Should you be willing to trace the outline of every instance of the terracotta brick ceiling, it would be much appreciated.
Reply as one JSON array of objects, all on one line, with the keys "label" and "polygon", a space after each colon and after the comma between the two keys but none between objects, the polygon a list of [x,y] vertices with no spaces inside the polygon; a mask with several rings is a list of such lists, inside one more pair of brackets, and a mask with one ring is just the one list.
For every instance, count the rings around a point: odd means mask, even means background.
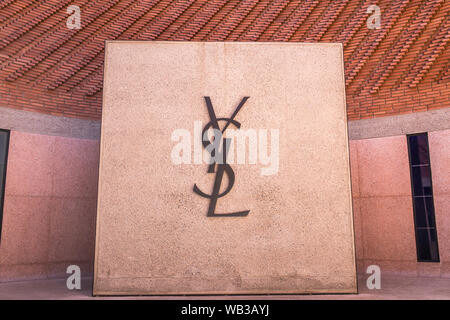
[{"label": "terracotta brick ceiling", "polygon": [[[349,120],[428,110],[450,106],[450,52],[448,43],[450,38],[450,1],[438,0],[379,0],[289,1],[285,0],[255,1],[193,0],[189,1],[89,0],[0,0],[0,106],[79,118],[100,119],[101,112],[104,44],[105,40],[259,41],[342,42],[344,51],[347,104]],[[65,25],[69,14],[65,11],[70,4],[81,8],[81,30],[70,29]],[[381,29],[369,29],[366,24],[369,14],[366,10],[372,3],[381,7]]]}]

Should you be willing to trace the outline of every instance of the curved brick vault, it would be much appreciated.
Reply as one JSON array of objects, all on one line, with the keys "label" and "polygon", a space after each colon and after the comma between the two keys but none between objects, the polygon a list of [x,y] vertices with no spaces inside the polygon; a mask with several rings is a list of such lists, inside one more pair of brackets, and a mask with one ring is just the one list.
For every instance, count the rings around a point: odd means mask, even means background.
[{"label": "curved brick vault", "polygon": [[[0,0],[0,106],[78,118],[99,119],[101,115],[104,45],[104,40],[179,40],[202,41],[289,41],[312,42],[341,42],[344,47],[344,54],[348,112],[349,120],[435,109],[450,106],[450,53],[448,46],[450,35],[450,1],[438,0],[330,0],[326,1],[246,0],[242,1],[204,0],[155,1],[123,0]],[[81,9],[81,30],[66,28],[68,5],[78,5]],[[381,7],[381,29],[368,29],[366,24],[369,14],[365,11],[372,3]]]}]

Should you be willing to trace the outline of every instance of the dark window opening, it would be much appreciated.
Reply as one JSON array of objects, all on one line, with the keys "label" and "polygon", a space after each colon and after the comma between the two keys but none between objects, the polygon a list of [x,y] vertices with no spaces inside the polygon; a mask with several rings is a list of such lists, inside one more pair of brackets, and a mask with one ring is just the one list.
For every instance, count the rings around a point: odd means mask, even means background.
[{"label": "dark window opening", "polygon": [[4,194],[5,190],[6,170],[8,154],[9,142],[9,131],[0,129],[0,240],[1,238],[3,215]]},{"label": "dark window opening", "polygon": [[407,135],[409,156],[411,179],[412,194],[414,217],[417,254],[417,260],[420,262],[439,262],[439,255],[434,206],[432,184],[431,166],[430,163],[428,137],[427,133]]}]

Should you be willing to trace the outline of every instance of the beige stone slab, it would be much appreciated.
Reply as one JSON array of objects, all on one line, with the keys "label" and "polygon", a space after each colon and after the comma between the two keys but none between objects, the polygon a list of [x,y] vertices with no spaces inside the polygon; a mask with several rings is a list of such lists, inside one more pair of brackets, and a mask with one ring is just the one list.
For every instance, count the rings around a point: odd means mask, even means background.
[{"label": "beige stone slab", "polygon": [[359,197],[372,197],[411,196],[411,186],[410,173],[408,165],[409,161],[408,156],[407,141],[405,136],[395,136],[391,137],[357,140],[359,187]]},{"label": "beige stone slab", "polygon": [[[95,295],[170,294],[224,294],[356,292],[356,275],[343,67],[342,46],[337,44],[261,43],[128,42],[107,42],[106,54],[99,182],[94,290]],[[202,127],[210,120],[203,96],[210,96],[217,117],[229,118],[243,97],[250,97],[234,119],[242,124],[241,130],[279,130],[279,168],[274,175],[261,175],[261,169],[267,167],[258,157],[256,164],[231,164],[235,177],[234,186],[228,194],[218,199],[217,213],[251,210],[246,217],[206,217],[210,200],[192,192],[195,183],[206,193],[211,193],[216,173],[207,173],[207,164],[174,164],[170,155],[177,142],[171,141],[172,131],[184,128],[193,135],[195,121],[202,121]],[[228,180],[224,177],[221,190],[225,190]]]},{"label": "beige stone slab", "polygon": [[385,197],[371,197],[359,199],[362,222],[362,234],[364,250],[364,258],[374,260],[392,260],[413,261],[417,261],[416,250],[416,245],[414,231],[414,223],[412,203],[410,196],[387,196]]},{"label": "beige stone slab", "polygon": [[431,165],[432,173],[433,193],[436,197],[436,195],[450,195],[450,148],[448,148],[450,141],[450,130],[444,130],[440,131],[431,132],[428,134],[429,140],[429,148]]}]

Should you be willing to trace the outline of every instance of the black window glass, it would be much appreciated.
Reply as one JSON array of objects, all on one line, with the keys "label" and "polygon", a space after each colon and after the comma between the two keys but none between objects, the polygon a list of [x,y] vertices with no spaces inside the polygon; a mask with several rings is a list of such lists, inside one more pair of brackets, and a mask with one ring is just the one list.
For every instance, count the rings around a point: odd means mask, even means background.
[{"label": "black window glass", "polygon": [[428,140],[426,135],[413,135],[415,136],[410,136],[410,142],[409,140],[411,153],[410,154],[411,158],[410,160],[412,165],[428,164]]},{"label": "black window glass", "polygon": [[431,185],[431,174],[429,166],[420,166],[418,167],[413,167],[411,168],[412,172],[413,194],[415,196],[431,195],[432,194]]},{"label": "black window glass", "polygon": [[418,228],[416,231],[417,242],[418,248],[418,261],[439,261],[438,250],[437,242],[436,229],[432,228],[423,228],[425,229]]},{"label": "black window glass", "polygon": [[8,135],[6,131],[4,131],[0,130],[0,164],[2,165],[4,164],[6,159],[6,155],[8,143]]},{"label": "black window glass", "polygon": [[416,219],[415,218],[416,227],[435,227],[435,217],[434,212],[433,197],[414,197],[414,207]]},{"label": "black window glass", "polygon": [[8,152],[9,138],[9,131],[4,130],[0,130],[0,238],[1,236],[2,225],[3,215],[3,209],[4,199],[5,183],[6,169]]},{"label": "black window glass", "polygon": [[421,133],[407,136],[410,166],[412,195],[414,214],[414,219],[416,239],[417,257],[418,261],[429,262],[439,262],[439,256],[433,195],[431,166],[429,152],[428,136],[427,133]]}]

